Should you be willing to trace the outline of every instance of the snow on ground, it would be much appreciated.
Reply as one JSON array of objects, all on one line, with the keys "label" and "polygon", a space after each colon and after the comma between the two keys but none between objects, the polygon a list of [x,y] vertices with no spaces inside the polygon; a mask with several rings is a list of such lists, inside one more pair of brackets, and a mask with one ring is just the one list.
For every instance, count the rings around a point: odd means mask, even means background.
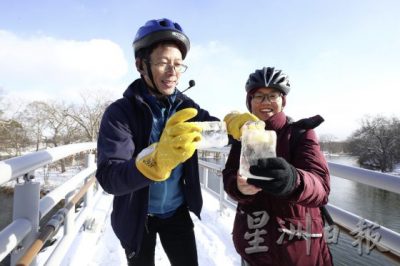
[{"label": "snow on ground", "polygon": [[[234,249],[231,237],[231,233],[234,216],[234,211],[230,209],[225,209],[221,215],[219,208],[219,203],[217,199],[207,191],[203,190],[203,195],[204,203],[200,221],[195,215],[191,214],[195,227],[196,241],[198,252],[200,266],[211,266],[216,265],[233,266],[240,265],[240,258]],[[90,266],[127,265],[124,252],[110,225],[110,219],[112,195],[105,194],[102,198],[100,203],[96,205],[97,225],[91,230],[81,231],[75,242],[61,265],[85,265]],[[159,241],[156,247],[156,253],[155,260],[157,266],[166,266],[170,264],[163,250]]]}]

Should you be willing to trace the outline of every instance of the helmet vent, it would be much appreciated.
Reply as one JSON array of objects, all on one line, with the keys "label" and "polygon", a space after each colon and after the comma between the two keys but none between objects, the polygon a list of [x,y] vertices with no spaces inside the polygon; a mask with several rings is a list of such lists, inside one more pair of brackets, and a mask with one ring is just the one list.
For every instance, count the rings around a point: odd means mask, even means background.
[{"label": "helmet vent", "polygon": [[287,75],[280,70],[273,67],[264,67],[264,68],[256,70],[254,73],[250,74],[248,79],[246,83],[246,93],[250,93],[253,89],[265,87],[273,88],[277,89],[285,95],[289,93],[290,89],[290,85],[289,80]]},{"label": "helmet vent", "polygon": [[168,19],[164,18],[159,20],[151,20],[147,22],[144,26],[140,27],[134,39],[133,44],[136,59],[139,56],[144,56],[139,51],[146,48],[152,49],[154,44],[165,41],[177,43],[182,54],[182,59],[185,58],[187,53],[190,48],[190,42],[188,38],[184,33],[180,25]]},{"label": "helmet vent", "polygon": [[162,26],[167,27],[168,26],[166,21],[164,20],[162,20],[158,23]]},{"label": "helmet vent", "polygon": [[174,23],[175,28],[179,30],[179,31],[183,31],[182,30],[181,26],[177,23]]}]

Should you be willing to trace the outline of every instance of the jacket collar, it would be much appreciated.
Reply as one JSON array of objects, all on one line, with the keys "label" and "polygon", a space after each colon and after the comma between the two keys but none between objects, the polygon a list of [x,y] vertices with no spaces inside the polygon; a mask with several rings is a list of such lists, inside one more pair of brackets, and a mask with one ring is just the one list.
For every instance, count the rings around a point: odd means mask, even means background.
[{"label": "jacket collar", "polygon": [[279,112],[274,115],[267,120],[265,121],[267,130],[273,130],[277,132],[278,132],[283,129],[287,122],[287,117],[285,113],[283,112]]},{"label": "jacket collar", "polygon": [[[130,84],[123,94],[124,97],[131,98],[138,97],[142,99],[151,97],[158,98],[150,94],[146,84],[141,78],[138,78]],[[174,102],[177,99],[185,99],[186,97],[181,92],[176,89],[172,95],[165,97],[167,99],[163,99],[170,102]]]},{"label": "jacket collar", "polygon": [[144,87],[145,88],[147,89],[145,84],[143,80],[139,78],[132,82],[124,92],[123,95],[124,97],[131,98],[140,96],[140,88]]}]

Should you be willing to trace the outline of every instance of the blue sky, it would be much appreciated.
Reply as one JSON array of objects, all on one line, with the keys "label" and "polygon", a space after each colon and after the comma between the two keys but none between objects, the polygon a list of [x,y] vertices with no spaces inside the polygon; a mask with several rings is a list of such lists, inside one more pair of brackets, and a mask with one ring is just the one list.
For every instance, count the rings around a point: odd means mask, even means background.
[{"label": "blue sky", "polygon": [[138,28],[150,19],[166,17],[179,23],[191,40],[192,46],[186,61],[190,67],[181,80],[180,89],[186,88],[189,80],[194,79],[197,85],[186,93],[204,108],[221,118],[231,110],[246,111],[244,85],[248,75],[256,69],[265,66],[275,66],[290,75],[292,90],[289,95],[286,113],[296,119],[321,114],[326,120],[317,130],[319,135],[331,135],[343,140],[360,126],[359,121],[366,115],[400,116],[400,110],[397,90],[400,79],[400,21],[397,17],[400,9],[400,2],[395,0],[313,1],[280,0],[230,1],[225,0],[181,1],[176,0],[166,1],[79,1],[75,0],[43,1],[0,0],[0,87],[7,98],[43,99],[54,98],[73,101],[81,93],[110,93],[112,98],[119,97],[132,80],[139,77],[134,68],[131,43]]}]

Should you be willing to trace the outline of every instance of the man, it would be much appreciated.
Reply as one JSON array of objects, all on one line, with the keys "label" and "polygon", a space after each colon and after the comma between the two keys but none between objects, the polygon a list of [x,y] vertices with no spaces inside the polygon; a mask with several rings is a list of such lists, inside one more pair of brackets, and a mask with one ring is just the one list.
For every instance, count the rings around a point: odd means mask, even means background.
[{"label": "man", "polygon": [[189,214],[189,209],[199,217],[202,206],[201,190],[199,180],[198,161],[195,149],[201,138],[201,128],[186,121],[214,121],[218,119],[199,107],[194,101],[176,89],[179,79],[187,67],[183,62],[190,48],[190,42],[179,24],[167,19],[149,21],[137,31],[133,44],[137,70],[140,74],[140,78],[134,81],[124,93],[122,98],[111,104],[104,113],[100,127],[98,143],[98,168],[96,177],[105,191],[114,195],[113,209],[111,219],[113,229],[125,251],[129,265],[154,265],[154,256],[157,234],[172,265],[198,265],[193,223]]}]

